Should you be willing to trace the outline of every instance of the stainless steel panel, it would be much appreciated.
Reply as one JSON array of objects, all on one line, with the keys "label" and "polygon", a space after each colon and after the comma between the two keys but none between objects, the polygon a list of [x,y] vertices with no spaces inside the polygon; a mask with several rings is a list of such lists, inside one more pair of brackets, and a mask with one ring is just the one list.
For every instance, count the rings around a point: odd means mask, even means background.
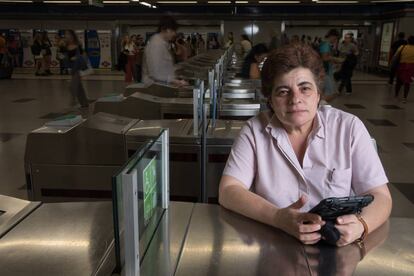
[{"label": "stainless steel panel", "polygon": [[[183,143],[184,141],[193,142],[194,144],[194,138],[191,134],[190,131],[193,120],[189,119],[177,119],[173,120],[142,120],[136,124],[132,127],[130,129],[126,135],[126,141],[128,145],[132,143],[141,143],[147,140],[158,136],[162,129],[169,129],[170,143]],[[130,145],[126,147],[131,148]]]},{"label": "stainless steel panel", "polygon": [[40,202],[32,202],[11,197],[2,195],[0,195],[0,238],[8,231],[12,229],[16,225],[40,205]]},{"label": "stainless steel panel", "polygon": [[232,145],[234,140],[237,138],[242,128],[246,123],[246,121],[240,120],[216,120],[215,126],[209,125],[207,132],[207,145]]},{"label": "stainless steel panel", "polygon": [[190,203],[176,202],[170,202],[169,209],[166,210],[157,230],[154,235],[152,241],[140,266],[140,272],[143,276],[148,275],[152,276],[163,275],[173,275],[177,266],[183,244],[185,240],[187,232],[187,228],[189,224],[194,204]]},{"label": "stainless steel panel", "polygon": [[223,99],[221,103],[221,108],[222,110],[237,109],[260,109],[260,102],[254,100],[242,99]]},{"label": "stainless steel panel", "polygon": [[216,205],[196,204],[193,213],[184,249],[175,275],[302,275],[310,275],[302,245],[294,238],[276,229],[243,217]]},{"label": "stainless steel panel", "polygon": [[115,259],[111,259],[113,247],[112,203],[108,202],[98,203],[58,203],[44,204],[4,236],[0,241],[0,266],[1,274],[10,276],[43,275],[99,275],[110,275],[115,266]]},{"label": "stainless steel panel", "polygon": [[27,136],[25,159],[26,164],[76,164],[116,165],[121,164],[125,161],[125,148],[124,135],[131,125],[137,121],[134,119],[103,113],[98,113],[93,115],[86,121],[71,130],[64,133],[51,133],[33,131]]},{"label": "stainless steel panel", "polygon": [[112,182],[112,177],[122,165],[114,166],[100,166],[92,164],[88,165],[65,165],[43,164],[31,164],[31,178],[32,182],[29,197],[32,200],[37,200],[45,202],[83,201],[102,200],[111,200]]}]

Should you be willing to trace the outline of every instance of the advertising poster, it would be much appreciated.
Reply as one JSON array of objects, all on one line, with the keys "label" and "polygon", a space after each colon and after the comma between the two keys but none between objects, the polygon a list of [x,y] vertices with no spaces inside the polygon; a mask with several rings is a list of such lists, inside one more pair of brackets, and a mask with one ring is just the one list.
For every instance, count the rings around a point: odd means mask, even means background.
[{"label": "advertising poster", "polygon": [[393,35],[394,23],[392,22],[388,22],[390,23],[383,23],[381,37],[380,51],[379,60],[379,65],[384,67],[388,67],[389,65],[389,56]]},{"label": "advertising poster", "polygon": [[33,68],[34,66],[34,58],[31,52],[31,46],[33,42],[33,31],[34,30],[31,29],[27,30],[20,30],[21,42],[23,54],[22,67],[27,68]]},{"label": "advertising poster", "polygon": [[59,66],[59,62],[57,59],[57,52],[58,46],[57,44],[59,40],[58,30],[47,30],[47,32],[48,38],[51,44],[51,54],[52,52],[51,58],[51,62],[50,67],[53,68],[58,68]]},{"label": "advertising poster", "polygon": [[112,65],[111,52],[111,40],[112,32],[109,30],[98,30],[98,35],[100,43],[100,55],[101,55],[99,68],[106,69],[111,69]]}]

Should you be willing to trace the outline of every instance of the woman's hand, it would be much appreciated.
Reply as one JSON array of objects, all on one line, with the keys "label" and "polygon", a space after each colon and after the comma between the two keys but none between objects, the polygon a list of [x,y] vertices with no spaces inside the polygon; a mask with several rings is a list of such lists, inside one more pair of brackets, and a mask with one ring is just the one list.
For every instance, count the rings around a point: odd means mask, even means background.
[{"label": "woman's hand", "polygon": [[299,200],[286,208],[280,209],[276,212],[275,219],[275,226],[278,228],[295,237],[305,244],[316,244],[321,238],[321,234],[318,232],[325,223],[319,215],[310,213],[303,213],[298,210],[306,204],[307,198],[302,195]]},{"label": "woman's hand", "polygon": [[338,217],[336,223],[335,227],[337,228],[340,233],[340,238],[337,242],[337,246],[341,247],[349,244],[360,238],[362,235],[364,230],[364,226],[362,224],[354,214],[350,214],[352,215],[346,215]]}]

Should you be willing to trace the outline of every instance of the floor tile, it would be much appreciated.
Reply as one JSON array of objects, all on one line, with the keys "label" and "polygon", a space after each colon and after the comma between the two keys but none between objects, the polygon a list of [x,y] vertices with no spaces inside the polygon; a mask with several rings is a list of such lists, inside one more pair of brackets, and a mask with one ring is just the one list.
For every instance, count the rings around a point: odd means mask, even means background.
[{"label": "floor tile", "polygon": [[414,203],[414,183],[393,183],[395,182],[391,183],[399,190],[413,203]]},{"label": "floor tile", "polygon": [[14,100],[13,103],[24,103],[32,101],[34,101],[37,99],[35,98],[19,98],[21,99]]},{"label": "floor tile", "polygon": [[0,142],[6,142],[18,136],[22,135],[23,134],[13,133],[0,133]]},{"label": "floor tile", "polygon": [[385,119],[366,119],[374,125],[377,126],[393,126],[393,127],[397,126],[397,125],[390,121]]},{"label": "floor tile", "polygon": [[380,105],[385,109],[390,109],[397,110],[401,110],[404,109],[396,105],[390,105],[386,104],[388,105]]},{"label": "floor tile", "polygon": [[345,104],[343,105],[350,109],[366,109],[363,105],[357,104]]},{"label": "floor tile", "polygon": [[403,145],[411,149],[412,150],[414,150],[414,143],[405,143],[407,142],[403,143]]}]

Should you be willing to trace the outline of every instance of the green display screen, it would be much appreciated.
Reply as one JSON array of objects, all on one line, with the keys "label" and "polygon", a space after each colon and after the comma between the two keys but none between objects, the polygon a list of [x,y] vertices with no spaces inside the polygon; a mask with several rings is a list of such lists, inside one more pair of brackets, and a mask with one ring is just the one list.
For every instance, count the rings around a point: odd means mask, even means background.
[{"label": "green display screen", "polygon": [[156,169],[157,165],[156,160],[156,155],[143,170],[143,183],[144,205],[144,221],[147,222],[151,217],[157,204],[157,178]]}]

